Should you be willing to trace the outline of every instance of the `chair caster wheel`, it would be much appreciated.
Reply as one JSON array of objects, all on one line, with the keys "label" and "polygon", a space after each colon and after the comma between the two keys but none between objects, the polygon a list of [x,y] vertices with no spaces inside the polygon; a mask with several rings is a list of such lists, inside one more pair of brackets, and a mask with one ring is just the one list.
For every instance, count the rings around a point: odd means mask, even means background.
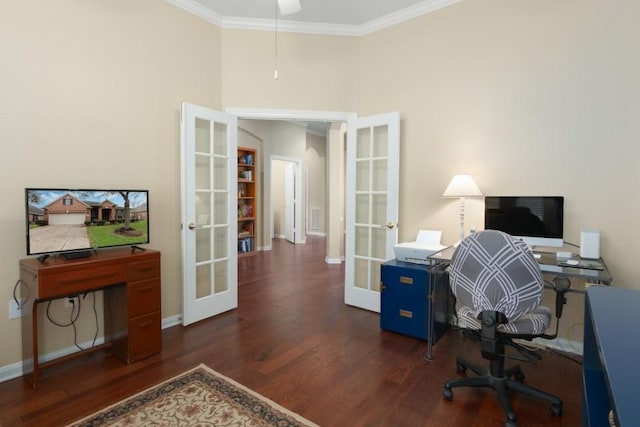
[{"label": "chair caster wheel", "polygon": [[462,364],[458,363],[456,363],[456,370],[457,374],[462,375],[463,375],[466,373],[467,369],[467,367]]},{"label": "chair caster wheel", "polygon": [[443,398],[446,400],[451,401],[453,398],[453,393],[451,389],[446,387],[445,388],[443,392]]},{"label": "chair caster wheel", "polygon": [[524,382],[525,378],[525,374],[521,371],[518,371],[514,373],[514,376],[515,380],[521,383]]},{"label": "chair caster wheel", "polygon": [[554,403],[550,405],[550,412],[551,412],[553,416],[558,417],[562,416],[563,412],[563,406],[560,402],[560,404],[556,403]]}]

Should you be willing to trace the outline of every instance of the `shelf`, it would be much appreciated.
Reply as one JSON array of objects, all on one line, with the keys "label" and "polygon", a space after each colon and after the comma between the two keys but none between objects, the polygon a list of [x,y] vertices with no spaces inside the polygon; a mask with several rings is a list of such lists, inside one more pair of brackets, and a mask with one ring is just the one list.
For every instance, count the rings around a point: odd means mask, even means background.
[{"label": "shelf", "polygon": [[238,224],[238,257],[256,254],[257,233],[256,223],[258,214],[257,193],[257,180],[258,172],[256,168],[257,153],[255,149],[246,147],[238,147],[237,153],[238,161],[237,167],[238,173],[237,181],[238,187],[237,203],[238,205],[238,215],[237,220]]}]

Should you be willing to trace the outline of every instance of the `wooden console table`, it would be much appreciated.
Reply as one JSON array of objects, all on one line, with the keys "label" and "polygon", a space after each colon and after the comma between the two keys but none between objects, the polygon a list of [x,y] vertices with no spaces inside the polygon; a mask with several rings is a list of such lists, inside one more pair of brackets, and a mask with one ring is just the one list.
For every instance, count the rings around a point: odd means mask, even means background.
[{"label": "wooden console table", "polygon": [[[27,299],[25,307],[32,307],[31,312],[22,318],[23,375],[33,388],[37,388],[40,370],[62,362],[107,348],[127,364],[160,352],[161,348],[161,301],[160,252],[153,250],[134,250],[130,248],[120,248],[97,251],[87,258],[68,260],[60,256],[51,257],[41,262],[34,258],[20,260],[20,279],[24,285],[22,296]],[[55,299],[86,294],[98,290],[104,291],[104,344],[99,345],[45,362],[39,362],[38,343],[39,326],[38,317],[38,304]]]}]

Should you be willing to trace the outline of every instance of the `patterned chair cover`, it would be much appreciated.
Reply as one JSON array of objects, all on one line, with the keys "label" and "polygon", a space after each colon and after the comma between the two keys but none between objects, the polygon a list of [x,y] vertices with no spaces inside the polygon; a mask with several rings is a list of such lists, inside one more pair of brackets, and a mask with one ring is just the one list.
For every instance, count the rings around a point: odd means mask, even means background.
[{"label": "patterned chair cover", "polygon": [[473,234],[463,240],[455,251],[452,260],[450,275],[450,286],[459,304],[458,314],[460,326],[478,330],[482,328],[477,316],[486,309],[503,313],[508,318],[508,323],[498,326],[498,331],[511,334],[529,334],[534,335],[544,333],[551,321],[551,312],[547,307],[539,306],[543,294],[544,284],[540,268],[532,253],[525,243],[505,233],[494,230],[485,230]]}]

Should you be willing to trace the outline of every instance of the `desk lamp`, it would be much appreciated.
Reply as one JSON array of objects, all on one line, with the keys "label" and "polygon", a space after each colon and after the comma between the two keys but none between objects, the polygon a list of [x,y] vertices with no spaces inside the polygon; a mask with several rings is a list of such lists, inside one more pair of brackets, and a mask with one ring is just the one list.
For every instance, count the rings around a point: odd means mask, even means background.
[{"label": "desk lamp", "polygon": [[458,174],[453,177],[443,194],[443,197],[448,198],[452,198],[456,197],[460,199],[460,242],[464,237],[464,215],[465,197],[482,197],[483,195],[481,191],[470,174]]}]

